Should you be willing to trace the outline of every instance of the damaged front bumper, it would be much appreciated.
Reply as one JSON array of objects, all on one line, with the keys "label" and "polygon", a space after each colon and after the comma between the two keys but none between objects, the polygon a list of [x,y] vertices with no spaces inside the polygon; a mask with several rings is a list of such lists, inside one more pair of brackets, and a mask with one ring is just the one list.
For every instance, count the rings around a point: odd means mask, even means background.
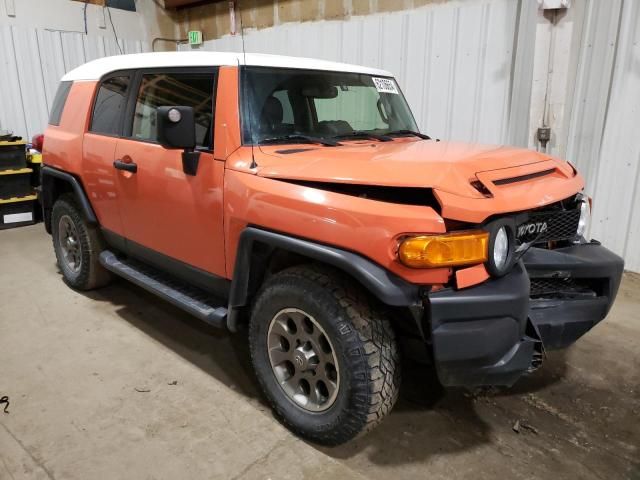
[{"label": "damaged front bumper", "polygon": [[542,360],[544,349],[563,348],[573,343],[606,316],[616,296],[623,269],[623,260],[596,242],[551,250],[532,247],[508,275],[490,280],[478,286],[461,290],[443,290],[430,293],[428,299],[433,355],[440,382],[447,386],[511,386],[520,376],[537,368]]}]

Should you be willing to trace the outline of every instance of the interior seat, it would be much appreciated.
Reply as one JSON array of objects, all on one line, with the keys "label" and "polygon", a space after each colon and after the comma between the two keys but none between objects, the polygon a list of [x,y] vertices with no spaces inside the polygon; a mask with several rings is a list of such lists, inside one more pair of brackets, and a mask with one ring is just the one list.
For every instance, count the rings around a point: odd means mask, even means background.
[{"label": "interior seat", "polygon": [[260,128],[261,132],[269,134],[276,134],[283,130],[283,125],[284,111],[280,100],[273,96],[269,96],[264,103],[261,114],[261,121]]}]

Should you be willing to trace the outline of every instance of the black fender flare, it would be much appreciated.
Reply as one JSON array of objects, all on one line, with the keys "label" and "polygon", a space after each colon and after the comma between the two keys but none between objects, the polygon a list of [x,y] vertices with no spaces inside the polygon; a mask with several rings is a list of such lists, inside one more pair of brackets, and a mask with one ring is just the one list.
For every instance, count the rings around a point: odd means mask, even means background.
[{"label": "black fender flare", "polygon": [[332,266],[348,274],[363,285],[370,293],[386,304],[392,306],[415,306],[421,304],[420,287],[405,281],[385,268],[358,254],[338,248],[296,237],[249,226],[240,235],[229,299],[229,313],[227,319],[227,327],[232,331],[237,331],[238,313],[240,308],[247,305],[249,300],[249,282],[252,265],[252,252],[256,243],[261,243],[271,247],[289,251]]},{"label": "black fender flare", "polygon": [[45,226],[48,225],[47,230],[50,234],[50,214],[54,201],[51,183],[48,179],[53,178],[59,179],[70,185],[75,198],[85,217],[88,223],[92,225],[97,225],[98,221],[90,202],[79,180],[71,174],[54,168],[49,166],[43,166],[41,170],[42,198],[42,204],[45,221]]}]

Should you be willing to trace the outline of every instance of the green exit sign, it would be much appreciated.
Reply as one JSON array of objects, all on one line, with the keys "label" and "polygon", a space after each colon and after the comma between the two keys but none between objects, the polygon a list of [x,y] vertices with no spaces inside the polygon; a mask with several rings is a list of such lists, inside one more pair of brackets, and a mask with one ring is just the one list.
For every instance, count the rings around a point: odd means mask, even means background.
[{"label": "green exit sign", "polygon": [[200,31],[189,31],[188,36],[190,46],[191,45],[201,45],[202,43],[202,32]]}]

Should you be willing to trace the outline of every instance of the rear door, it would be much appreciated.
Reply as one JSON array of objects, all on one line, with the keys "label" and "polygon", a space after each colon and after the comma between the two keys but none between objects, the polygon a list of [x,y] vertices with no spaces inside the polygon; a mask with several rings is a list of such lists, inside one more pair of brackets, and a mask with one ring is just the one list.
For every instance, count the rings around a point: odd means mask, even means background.
[{"label": "rear door", "polygon": [[116,183],[116,173],[113,168],[113,164],[116,147],[119,138],[123,132],[123,121],[134,73],[126,72],[115,72],[103,78],[98,85],[94,100],[89,128],[83,139],[83,183],[102,228],[119,235],[123,235],[124,231],[118,207],[118,195]]},{"label": "rear door", "polygon": [[[224,163],[213,159],[215,96],[218,68],[207,68],[145,70],[138,72],[127,111],[123,138],[118,140],[115,151],[115,160],[136,165],[137,172],[117,170],[118,198],[128,249],[132,253],[150,262],[180,273],[201,271],[219,276],[225,275],[222,202]],[[194,108],[197,127],[196,137],[200,156],[198,170],[195,176],[186,175],[183,170],[181,150],[165,148],[158,143],[156,127],[156,109],[161,106],[189,106]]]}]

